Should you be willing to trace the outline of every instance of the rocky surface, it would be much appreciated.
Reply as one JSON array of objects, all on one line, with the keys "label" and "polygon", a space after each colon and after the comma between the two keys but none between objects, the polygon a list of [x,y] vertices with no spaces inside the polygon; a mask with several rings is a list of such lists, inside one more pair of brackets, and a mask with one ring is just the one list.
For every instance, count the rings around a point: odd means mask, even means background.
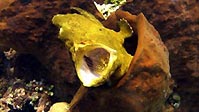
[{"label": "rocky surface", "polygon": [[[79,86],[79,82],[76,75],[69,53],[65,48],[63,43],[57,39],[57,29],[51,23],[51,19],[54,14],[61,13],[65,13],[69,12],[69,6],[78,6],[90,12],[100,19],[91,1],[82,0],[82,1],[75,0],[71,1],[45,0],[20,0],[13,3],[7,8],[0,11],[0,43],[1,49],[5,50],[6,48],[13,47],[19,54],[24,53],[23,55],[18,56],[17,63],[13,65],[16,67],[15,76],[27,79],[29,81],[36,77],[45,79],[47,77],[49,82],[55,84],[57,89],[55,91],[56,98],[62,101],[64,100],[70,101]],[[199,79],[198,63],[199,27],[199,15],[197,15],[199,12],[199,0],[154,0],[150,1],[146,0],[134,0],[133,2],[125,5],[123,9],[135,14],[143,13],[152,25],[154,25],[160,34],[170,53],[170,59],[171,73],[176,83],[176,88],[173,90],[181,96],[181,107],[175,111],[182,112],[197,112],[199,108],[198,96],[199,92],[198,88],[199,84],[197,80]],[[7,62],[4,57],[0,62],[0,69],[1,76],[6,74]],[[7,78],[2,77],[0,81],[1,85],[1,94],[6,92],[6,88],[2,85],[6,85]],[[91,94],[91,99],[93,98]]]}]

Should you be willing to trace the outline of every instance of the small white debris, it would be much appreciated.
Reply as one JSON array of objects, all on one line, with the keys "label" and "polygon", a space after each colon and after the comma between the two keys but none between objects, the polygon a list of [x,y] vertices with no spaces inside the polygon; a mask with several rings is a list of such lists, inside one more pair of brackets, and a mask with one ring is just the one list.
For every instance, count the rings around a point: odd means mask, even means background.
[{"label": "small white debris", "polygon": [[106,19],[110,16],[112,12],[114,12],[118,9],[125,3],[126,3],[126,0],[123,0],[121,1],[117,4],[112,3],[110,4],[101,4],[103,5],[96,3],[94,0],[94,3],[99,12],[103,15],[104,19]]},{"label": "small white debris", "polygon": [[16,52],[13,48],[10,48],[9,51],[4,51],[4,53],[7,59],[9,60],[13,58],[15,56]]}]

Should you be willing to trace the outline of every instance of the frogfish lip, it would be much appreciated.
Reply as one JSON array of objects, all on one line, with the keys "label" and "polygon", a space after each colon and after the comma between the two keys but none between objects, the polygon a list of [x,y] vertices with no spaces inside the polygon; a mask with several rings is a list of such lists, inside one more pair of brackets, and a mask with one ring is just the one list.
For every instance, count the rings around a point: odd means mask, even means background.
[{"label": "frogfish lip", "polygon": [[88,46],[81,48],[77,51],[77,55],[78,55],[77,59],[75,62],[77,74],[84,86],[89,87],[95,87],[100,85],[104,83],[110,76],[115,71],[114,64],[117,58],[117,54],[116,50],[110,48],[106,46],[105,46],[92,45]]}]

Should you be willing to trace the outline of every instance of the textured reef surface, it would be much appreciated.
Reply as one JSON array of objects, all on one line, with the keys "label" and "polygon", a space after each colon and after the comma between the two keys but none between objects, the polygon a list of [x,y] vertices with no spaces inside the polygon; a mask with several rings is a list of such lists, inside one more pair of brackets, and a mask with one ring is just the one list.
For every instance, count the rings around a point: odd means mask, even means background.
[{"label": "textured reef surface", "polygon": [[[13,112],[16,111],[33,111],[35,107],[39,112],[43,110],[49,110],[50,105],[56,102],[63,101],[70,102],[76,92],[81,85],[76,73],[70,54],[69,50],[66,50],[64,43],[57,38],[58,36],[59,29],[54,26],[51,21],[53,16],[57,14],[62,14],[71,13],[70,7],[72,6],[79,7],[91,13],[107,27],[118,31],[117,27],[108,20],[104,22],[91,0],[67,0],[63,1],[55,0],[8,0],[7,4],[0,2],[0,50],[2,51],[0,54],[0,110]],[[134,0],[122,6],[122,10],[128,11],[132,14],[137,15],[142,12],[148,20],[157,30],[160,34],[162,39],[169,51],[170,70],[172,78],[175,80],[174,88],[174,92],[178,93],[181,97],[181,103],[179,108],[174,111],[180,112],[197,112],[199,109],[199,88],[198,54],[199,36],[199,0],[154,0],[150,1],[146,0]],[[164,87],[167,88],[167,81],[162,85],[157,85],[161,79],[162,80],[168,77],[163,77],[155,72],[145,69],[145,70],[155,74],[152,76],[143,71],[139,77],[138,75],[132,84],[133,84],[143,88],[138,88],[139,94],[135,94],[131,95],[127,94],[125,90],[131,89],[128,82],[126,87],[121,87],[122,92],[112,89],[107,89],[107,86],[95,89],[90,89],[88,95],[77,106],[81,109],[85,110],[92,106],[96,106],[104,101],[101,100],[109,99],[104,104],[110,104],[102,107],[104,108],[97,107],[98,111],[112,107],[122,105],[121,108],[113,108],[113,110],[123,112],[125,108],[131,108],[126,103],[131,103],[134,107],[134,111],[139,111],[144,107],[153,112],[159,110],[164,102],[164,98],[160,99],[156,99],[151,96],[161,96],[159,90]],[[129,41],[135,43],[132,45],[137,45],[136,40],[125,40],[125,48],[134,47],[134,49],[127,50],[130,54],[135,55],[136,46],[129,45]],[[3,51],[8,51],[9,48],[13,48],[18,52],[11,57],[12,53],[3,53]],[[99,3],[103,3],[103,0],[95,0]],[[134,97],[135,101],[127,100]],[[96,99],[98,101],[92,104],[88,103],[95,101]],[[111,96],[113,91],[117,95]],[[123,102],[118,102],[124,98]],[[141,103],[141,99],[146,102]],[[88,101],[87,107],[84,106]],[[26,101],[26,103],[22,102],[21,100]],[[50,85],[54,85],[53,89]]]}]

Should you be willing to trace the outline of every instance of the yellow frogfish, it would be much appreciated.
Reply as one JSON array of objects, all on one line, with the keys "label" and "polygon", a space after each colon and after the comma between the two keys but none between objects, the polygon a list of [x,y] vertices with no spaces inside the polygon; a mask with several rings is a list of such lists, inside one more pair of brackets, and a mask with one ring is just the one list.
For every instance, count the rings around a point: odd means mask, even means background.
[{"label": "yellow frogfish", "polygon": [[120,30],[119,32],[106,28],[91,14],[79,8],[72,8],[79,13],[58,14],[54,16],[52,20],[53,24],[54,24],[60,28],[59,33],[59,38],[65,42],[66,47],[68,47],[71,53],[75,66],[78,77],[82,83],[86,87],[96,87],[108,81],[112,76],[118,79],[122,77],[127,71],[133,57],[129,54],[127,52],[123,46],[124,39],[131,36],[133,32],[131,28],[128,24],[126,20],[121,19],[118,23]]}]

